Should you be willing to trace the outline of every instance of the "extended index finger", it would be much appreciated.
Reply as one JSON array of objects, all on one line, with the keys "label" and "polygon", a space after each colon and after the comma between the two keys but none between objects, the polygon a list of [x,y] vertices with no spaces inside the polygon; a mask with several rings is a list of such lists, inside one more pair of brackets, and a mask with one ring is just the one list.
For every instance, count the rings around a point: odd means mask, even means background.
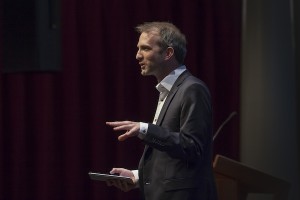
[{"label": "extended index finger", "polygon": [[116,121],[112,122],[106,122],[107,125],[115,127],[118,126],[127,125],[131,123],[130,121]]}]

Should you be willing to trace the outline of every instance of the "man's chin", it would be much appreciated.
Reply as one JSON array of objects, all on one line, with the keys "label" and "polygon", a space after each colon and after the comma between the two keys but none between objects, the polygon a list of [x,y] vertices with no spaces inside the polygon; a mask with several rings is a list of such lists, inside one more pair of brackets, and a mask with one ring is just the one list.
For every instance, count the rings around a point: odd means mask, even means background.
[{"label": "man's chin", "polygon": [[150,75],[146,72],[148,71],[142,70],[141,70],[141,75],[143,76],[147,76]]}]

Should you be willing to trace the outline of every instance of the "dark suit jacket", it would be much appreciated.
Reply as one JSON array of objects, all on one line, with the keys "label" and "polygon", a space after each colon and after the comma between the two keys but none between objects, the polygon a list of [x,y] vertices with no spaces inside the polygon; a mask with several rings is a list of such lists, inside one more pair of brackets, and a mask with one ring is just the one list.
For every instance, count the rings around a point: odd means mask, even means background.
[{"label": "dark suit jacket", "polygon": [[146,144],[144,152],[139,165],[139,182],[142,195],[145,200],[217,200],[215,184],[212,169],[212,112],[210,95],[208,89],[202,81],[193,76],[186,70],[176,81],[166,99],[156,124],[149,124],[148,131],[145,138],[143,140]]}]

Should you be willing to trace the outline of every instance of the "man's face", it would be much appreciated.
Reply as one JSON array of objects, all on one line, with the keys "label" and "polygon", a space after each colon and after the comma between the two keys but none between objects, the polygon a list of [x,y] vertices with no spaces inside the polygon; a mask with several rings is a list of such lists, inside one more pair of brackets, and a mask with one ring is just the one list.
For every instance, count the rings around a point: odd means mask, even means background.
[{"label": "man's face", "polygon": [[149,33],[144,33],[144,32],[140,34],[139,40],[137,46],[138,50],[136,56],[136,58],[139,62],[139,64],[141,68],[141,74],[144,76],[152,75],[156,76],[160,73],[162,66],[163,68],[164,57],[164,53],[161,48],[158,44],[158,41],[160,37],[157,33],[153,32]]}]

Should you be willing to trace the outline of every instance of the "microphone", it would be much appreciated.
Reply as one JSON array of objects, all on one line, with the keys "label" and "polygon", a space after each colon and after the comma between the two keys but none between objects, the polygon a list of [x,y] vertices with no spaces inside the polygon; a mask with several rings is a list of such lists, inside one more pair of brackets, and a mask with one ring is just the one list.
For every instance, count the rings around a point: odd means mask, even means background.
[{"label": "microphone", "polygon": [[238,113],[235,111],[233,111],[227,118],[220,126],[213,137],[213,142],[218,135],[222,129],[232,118],[232,117],[236,115]]}]

